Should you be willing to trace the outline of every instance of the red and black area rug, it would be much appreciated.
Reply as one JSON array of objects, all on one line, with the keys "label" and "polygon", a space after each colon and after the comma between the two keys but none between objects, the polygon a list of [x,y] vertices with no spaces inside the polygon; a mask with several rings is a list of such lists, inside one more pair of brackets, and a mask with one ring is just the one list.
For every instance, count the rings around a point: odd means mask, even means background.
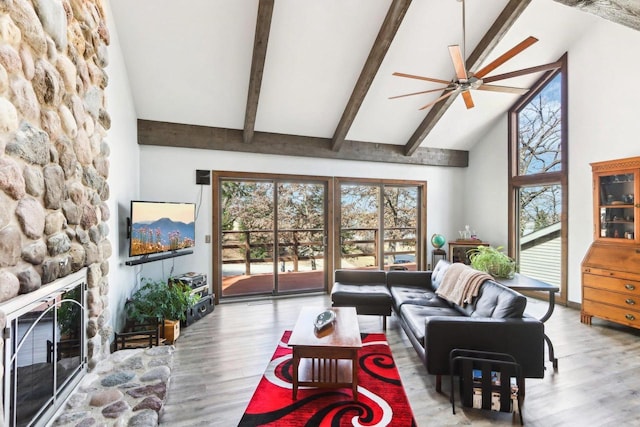
[{"label": "red and black area rug", "polygon": [[351,389],[321,389],[300,387],[297,401],[292,400],[292,350],[287,345],[291,332],[286,330],[239,424],[243,427],[254,426],[329,426],[333,427],[344,426],[405,426],[412,427],[416,426],[412,411],[403,388],[400,377],[384,334],[362,334],[363,347],[359,354],[358,389],[358,402],[353,401]]}]

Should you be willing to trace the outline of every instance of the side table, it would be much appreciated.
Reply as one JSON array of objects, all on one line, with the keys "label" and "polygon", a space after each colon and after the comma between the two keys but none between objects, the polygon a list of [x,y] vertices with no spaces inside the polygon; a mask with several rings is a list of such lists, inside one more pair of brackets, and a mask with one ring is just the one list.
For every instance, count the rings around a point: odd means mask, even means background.
[{"label": "side table", "polygon": [[[547,311],[539,320],[544,323],[550,318],[554,310],[555,304],[555,293],[559,291],[559,287],[550,284],[533,278],[516,273],[513,279],[496,278],[495,281],[507,287],[519,292],[524,291],[539,291],[548,292],[549,294],[548,306]],[[554,354],[554,349],[551,340],[545,333],[544,337],[549,349],[549,360],[552,361],[554,369],[558,369],[558,360]]]}]

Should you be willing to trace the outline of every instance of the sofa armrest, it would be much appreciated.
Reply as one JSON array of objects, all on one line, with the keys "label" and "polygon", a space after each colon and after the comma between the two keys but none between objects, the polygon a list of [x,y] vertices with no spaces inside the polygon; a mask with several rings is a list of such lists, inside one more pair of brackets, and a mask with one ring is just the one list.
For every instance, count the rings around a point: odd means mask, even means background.
[{"label": "sofa armrest", "polygon": [[531,378],[544,378],[544,324],[535,318],[494,318],[455,316],[434,316],[425,319],[425,338],[426,362],[427,371],[431,374],[442,375],[449,375],[449,356],[452,349],[457,349],[479,350],[511,354],[521,366],[524,377]]}]

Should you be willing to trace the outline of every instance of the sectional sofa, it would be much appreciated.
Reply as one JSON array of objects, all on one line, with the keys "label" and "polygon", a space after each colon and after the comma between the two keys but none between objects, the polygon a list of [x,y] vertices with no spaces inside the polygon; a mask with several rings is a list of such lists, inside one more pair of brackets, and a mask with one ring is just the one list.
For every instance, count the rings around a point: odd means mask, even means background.
[{"label": "sectional sofa", "polygon": [[544,326],[542,322],[524,314],[527,301],[524,296],[492,280],[486,280],[481,284],[477,295],[470,303],[459,305],[452,303],[436,294],[451,263],[442,259],[432,271],[339,270],[335,271],[335,281],[332,291],[333,306],[355,306],[359,314],[374,314],[387,316],[394,312],[400,324],[429,373],[437,376],[436,387],[440,391],[441,376],[450,374],[450,352],[454,349],[477,350],[511,354],[520,365],[524,378],[542,378],[544,374]]}]

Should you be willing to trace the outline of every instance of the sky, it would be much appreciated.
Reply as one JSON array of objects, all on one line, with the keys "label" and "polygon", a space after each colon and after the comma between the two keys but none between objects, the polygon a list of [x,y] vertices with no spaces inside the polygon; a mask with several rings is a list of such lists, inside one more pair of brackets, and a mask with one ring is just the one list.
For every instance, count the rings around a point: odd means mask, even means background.
[{"label": "sky", "polygon": [[133,201],[132,206],[132,223],[143,223],[150,222],[165,217],[172,219],[172,220],[187,223],[193,222],[195,217],[195,204],[191,203],[178,203],[156,202],[147,202]]}]

